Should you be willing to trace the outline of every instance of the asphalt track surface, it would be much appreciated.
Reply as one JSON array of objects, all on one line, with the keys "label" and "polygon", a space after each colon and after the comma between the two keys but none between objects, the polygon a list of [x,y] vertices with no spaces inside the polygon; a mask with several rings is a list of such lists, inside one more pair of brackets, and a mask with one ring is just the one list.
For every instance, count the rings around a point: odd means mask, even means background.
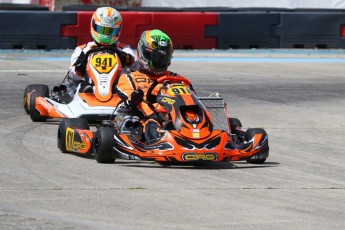
[{"label": "asphalt track surface", "polygon": [[28,84],[37,83],[47,84],[51,87],[61,81],[69,64],[68,58],[72,51],[0,51],[0,157],[0,229],[183,229],[345,229],[345,155],[344,151],[345,131],[345,51],[289,50],[205,51],[176,52],[171,69],[189,78],[194,84],[199,96],[204,96],[218,90],[228,104],[230,116],[240,118],[244,127],[263,127],[269,135],[270,155],[265,164],[255,165],[242,162],[163,166],[154,162],[117,160],[115,164],[99,164],[93,159],[71,154],[63,154],[57,148],[57,122],[33,123],[23,110],[22,101],[23,90]]}]

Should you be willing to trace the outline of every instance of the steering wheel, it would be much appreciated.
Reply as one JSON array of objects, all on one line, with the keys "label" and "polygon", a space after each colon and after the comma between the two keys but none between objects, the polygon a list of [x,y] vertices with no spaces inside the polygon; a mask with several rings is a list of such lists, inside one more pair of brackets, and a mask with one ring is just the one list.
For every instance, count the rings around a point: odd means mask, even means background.
[{"label": "steering wheel", "polygon": [[156,95],[153,95],[152,92],[155,87],[160,83],[164,83],[168,82],[173,83],[183,82],[185,85],[189,86],[191,85],[190,81],[186,78],[179,76],[163,76],[165,77],[161,77],[156,80],[155,79],[149,88],[146,95],[147,100],[151,103],[155,103],[155,101]]}]

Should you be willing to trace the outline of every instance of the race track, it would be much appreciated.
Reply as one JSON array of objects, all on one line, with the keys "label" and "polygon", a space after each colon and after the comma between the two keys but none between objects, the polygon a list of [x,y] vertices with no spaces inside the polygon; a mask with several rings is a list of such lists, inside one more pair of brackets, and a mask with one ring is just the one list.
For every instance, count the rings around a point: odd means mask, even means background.
[{"label": "race track", "polygon": [[345,51],[278,51],[274,50],[226,51],[205,51],[175,52],[171,70],[180,73],[192,81],[199,96],[205,96],[215,91],[220,92],[228,105],[230,116],[239,118],[245,127],[263,127],[269,135],[270,156],[264,165],[252,165],[244,162],[212,164],[162,166],[153,162],[117,160],[115,164],[99,164],[93,159],[71,154],[62,154],[57,147],[57,122],[33,123],[24,111],[22,103],[23,90],[28,84],[41,83],[53,86],[63,79],[69,64],[68,58],[72,51],[0,51],[0,157],[0,229],[71,229],[75,230],[96,229],[345,229],[345,155],[344,151],[345,130]]}]

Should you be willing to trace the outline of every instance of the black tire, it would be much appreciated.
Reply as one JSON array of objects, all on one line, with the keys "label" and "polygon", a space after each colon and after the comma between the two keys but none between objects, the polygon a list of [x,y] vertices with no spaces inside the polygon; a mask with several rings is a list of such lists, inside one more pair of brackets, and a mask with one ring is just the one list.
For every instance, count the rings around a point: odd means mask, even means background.
[{"label": "black tire", "polygon": [[242,125],[239,119],[235,118],[229,118],[230,128],[231,128],[231,132],[234,133],[236,128],[240,127],[241,129]]},{"label": "black tire", "polygon": [[34,90],[40,92],[45,97],[49,97],[49,87],[47,85],[41,84],[31,84],[26,87],[24,91],[23,103],[24,109],[27,114],[29,114],[28,101],[27,94],[33,91]]},{"label": "black tire", "polygon": [[33,122],[43,122],[47,120],[47,118],[46,116],[42,116],[36,108],[36,98],[39,97],[43,97],[40,92],[36,91],[35,91],[31,94],[30,99],[30,112],[29,110],[30,117]]},{"label": "black tire", "polygon": [[94,155],[97,162],[100,163],[113,163],[115,162],[115,158],[112,153],[113,152],[114,142],[114,135],[115,131],[113,128],[109,127],[101,127],[97,131],[96,130],[94,143],[95,151]]},{"label": "black tire", "polygon": [[68,127],[82,129],[88,130],[89,128],[90,130],[89,125],[86,119],[80,118],[67,118],[69,119],[64,119],[60,122],[58,130],[57,141],[57,145],[61,152],[66,153],[68,152],[66,148],[66,131]]},{"label": "black tire", "polygon": [[34,89],[35,91],[31,94],[30,99],[29,113],[30,115],[31,120],[35,122],[42,122],[47,120],[47,117],[43,116],[40,115],[39,111],[36,110],[36,97],[48,97],[49,95],[49,90],[48,86],[44,85],[41,85],[37,84]]},{"label": "black tire", "polygon": [[[265,130],[260,128],[251,128],[247,130],[244,137],[245,141],[249,141],[250,140],[257,134],[262,134],[267,135]],[[255,159],[246,159],[247,163],[254,164],[261,164],[265,162],[267,158],[266,156],[265,158]],[[268,157],[268,152],[267,155]]]}]

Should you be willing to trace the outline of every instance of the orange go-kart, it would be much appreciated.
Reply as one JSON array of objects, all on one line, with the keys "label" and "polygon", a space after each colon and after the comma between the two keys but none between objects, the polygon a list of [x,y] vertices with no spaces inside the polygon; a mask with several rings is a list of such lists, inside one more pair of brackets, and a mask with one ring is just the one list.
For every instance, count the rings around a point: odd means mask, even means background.
[{"label": "orange go-kart", "polygon": [[[221,97],[214,96],[198,98],[190,88],[190,82],[184,77],[163,77],[153,82],[146,95],[147,102],[155,111],[157,118],[162,124],[158,139],[147,141],[143,139],[141,122],[137,116],[133,116],[131,110],[123,106],[117,106],[115,118],[103,121],[102,125],[94,131],[90,130],[88,123],[83,119],[65,119],[60,122],[58,133],[58,146],[61,151],[82,154],[93,154],[98,163],[113,163],[116,158],[150,160],[162,163],[212,161],[217,162],[245,160],[249,163],[264,163],[269,154],[268,136],[264,130],[260,128],[243,129],[240,121],[235,118],[227,118],[226,105]],[[155,87],[160,88],[157,95],[151,94]]]}]

